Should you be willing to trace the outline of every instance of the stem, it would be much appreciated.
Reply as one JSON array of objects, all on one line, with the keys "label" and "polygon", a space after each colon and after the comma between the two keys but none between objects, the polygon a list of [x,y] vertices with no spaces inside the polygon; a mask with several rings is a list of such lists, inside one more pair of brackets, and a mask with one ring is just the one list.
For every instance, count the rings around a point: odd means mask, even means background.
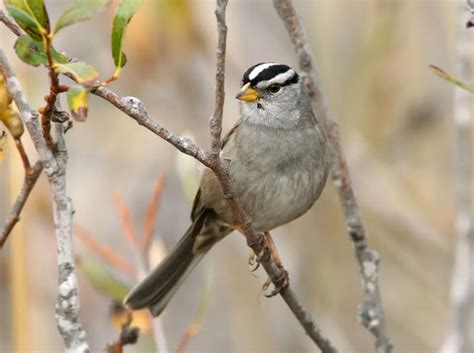
[{"label": "stem", "polygon": [[45,49],[48,61],[48,66],[50,81],[50,91],[49,95],[45,98],[46,102],[46,106],[42,112],[41,119],[42,133],[45,139],[48,148],[52,149],[53,145],[51,134],[51,114],[53,110],[54,106],[56,102],[57,96],[60,90],[59,83],[59,76],[55,69],[54,61],[52,55],[52,37],[49,33],[44,36],[44,41]]}]

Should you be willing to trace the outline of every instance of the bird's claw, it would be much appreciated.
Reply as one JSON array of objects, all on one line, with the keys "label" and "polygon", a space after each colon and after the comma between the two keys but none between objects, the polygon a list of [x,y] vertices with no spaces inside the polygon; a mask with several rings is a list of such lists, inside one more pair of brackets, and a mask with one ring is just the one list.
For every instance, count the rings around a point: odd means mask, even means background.
[{"label": "bird's claw", "polygon": [[[251,269],[251,272],[255,272],[260,266],[261,262],[269,261],[272,253],[270,248],[265,240],[265,236],[263,235],[262,234],[261,238],[257,244],[260,245],[261,250],[259,254],[254,254],[256,253],[252,251],[252,252],[249,257],[248,263]],[[255,244],[248,244],[249,246],[253,246]]]},{"label": "bird's claw", "polygon": [[[287,271],[286,270],[282,270],[280,277],[276,279],[274,283],[275,287],[273,291],[272,292],[268,294],[264,294],[265,297],[270,298],[275,296],[279,294],[289,286],[289,275]],[[273,281],[269,277],[262,287],[264,291],[268,288]]]},{"label": "bird's claw", "polygon": [[248,266],[249,266],[251,272],[255,272],[260,266],[260,262],[257,261],[257,257],[255,253],[252,250],[249,256],[248,262]]}]

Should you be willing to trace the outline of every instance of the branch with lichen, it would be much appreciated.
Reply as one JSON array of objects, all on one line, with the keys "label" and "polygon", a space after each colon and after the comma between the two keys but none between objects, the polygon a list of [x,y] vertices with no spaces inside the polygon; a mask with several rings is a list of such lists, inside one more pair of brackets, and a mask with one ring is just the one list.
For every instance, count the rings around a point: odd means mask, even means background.
[{"label": "branch with lichen", "polygon": [[[223,160],[219,157],[224,98],[224,84],[226,41],[227,28],[225,20],[225,11],[228,0],[217,0],[216,15],[218,26],[218,43],[216,53],[217,58],[216,79],[215,108],[210,121],[210,128],[212,140],[210,153],[205,151],[197,146],[189,139],[174,134],[151,118],[140,100],[133,97],[120,97],[107,87],[99,86],[91,90],[92,93],[106,100],[131,117],[138,123],[165,140],[182,152],[195,158],[215,173],[219,181],[224,194],[234,212],[236,225],[240,232],[244,234],[248,244],[256,254],[264,254],[268,256],[261,256],[261,264],[268,274],[277,289],[281,289],[279,293],[287,304],[307,334],[320,349],[323,353],[334,353],[338,351],[330,340],[324,336],[319,327],[299,302],[294,292],[289,286],[283,287],[287,272],[281,264],[277,264],[271,252],[267,252],[270,246],[266,237],[255,231],[250,219],[246,213],[234,191],[228,168],[228,161]],[[42,136],[37,136],[33,133],[32,138],[41,140],[41,145],[45,145]],[[39,146],[40,151],[44,146]]]},{"label": "branch with lichen", "polygon": [[41,163],[37,162],[33,167],[26,170],[23,184],[19,194],[15,202],[7,216],[4,222],[3,226],[0,230],[0,250],[7,240],[13,229],[20,219],[20,215],[23,208],[41,173],[43,168]]},{"label": "branch with lichen", "polygon": [[[182,152],[193,157],[212,170],[218,178],[225,196],[233,209],[238,229],[245,235],[248,244],[256,254],[261,254],[268,246],[264,237],[253,228],[251,221],[234,192],[230,175],[227,166],[227,162],[219,157],[224,97],[225,50],[227,27],[225,23],[225,11],[227,0],[217,0],[216,14],[218,25],[218,47],[216,51],[217,58],[216,81],[215,110],[210,121],[210,128],[212,140],[210,154],[197,146],[188,138],[174,134],[151,118],[147,110],[141,101],[134,97],[120,97],[107,87],[99,87],[91,92],[104,99],[132,118],[139,124],[171,144]],[[280,291],[280,294],[310,338],[318,345],[322,352],[338,352],[330,340],[325,336],[306,310],[302,306],[291,288],[288,287]],[[264,256],[261,263],[265,270],[276,287],[281,287],[286,271],[283,267],[276,264],[273,256]]]},{"label": "branch with lichen", "polygon": [[[12,107],[12,98],[7,88],[4,76],[0,73],[0,120],[9,131],[14,141],[23,165],[25,175],[23,185],[17,198],[6,218],[4,224],[0,230],[0,249],[4,245],[17,222],[20,220],[20,214],[32,190],[42,171],[42,163],[38,162],[32,167],[22,141],[22,136],[24,132],[24,125],[19,115]],[[5,137],[2,133],[2,139]]]},{"label": "branch with lichen", "polygon": [[382,353],[390,353],[393,348],[388,332],[378,283],[379,267],[380,258],[377,252],[369,248],[366,233],[351,183],[350,175],[342,145],[339,136],[338,125],[331,115],[316,68],[313,64],[313,59],[306,34],[301,20],[291,0],[274,0],[274,7],[285,25],[296,52],[308,92],[313,99],[316,112],[318,117],[324,124],[332,151],[332,180],[338,191],[340,202],[342,206],[349,235],[352,242],[359,265],[362,279],[364,295],[363,303],[359,306],[358,317],[361,323],[374,335],[376,351]]},{"label": "branch with lichen", "polygon": [[[56,318],[59,331],[63,338],[67,351],[73,353],[87,353],[89,349],[86,339],[86,335],[79,321],[79,311],[80,307],[77,278],[74,262],[74,256],[72,248],[72,229],[73,207],[71,199],[66,195],[66,180],[67,152],[64,140],[64,130],[62,124],[55,122],[56,142],[56,147],[53,152],[47,145],[38,122],[38,113],[31,109],[9,62],[2,49],[0,49],[0,69],[3,74],[9,92],[18,109],[38,153],[52,192],[54,204],[53,209],[58,258],[58,299],[56,307]],[[50,114],[61,115],[65,112],[58,111],[56,104]]]}]

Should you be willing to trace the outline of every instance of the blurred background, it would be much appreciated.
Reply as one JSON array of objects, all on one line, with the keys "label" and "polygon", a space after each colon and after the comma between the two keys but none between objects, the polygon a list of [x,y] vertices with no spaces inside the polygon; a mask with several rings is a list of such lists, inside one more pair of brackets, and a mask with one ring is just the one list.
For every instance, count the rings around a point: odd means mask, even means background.
[{"label": "blurred background", "polygon": [[[338,120],[354,186],[371,244],[382,257],[380,284],[391,337],[398,352],[420,353],[437,351],[447,335],[449,320],[449,289],[455,241],[453,86],[432,74],[427,65],[434,64],[452,73],[457,73],[456,37],[460,22],[457,1],[296,0],[305,25],[331,109]],[[94,353],[118,337],[111,299],[120,283],[131,287],[137,280],[129,273],[110,264],[87,239],[103,244],[136,269],[137,255],[124,233],[123,212],[129,210],[137,232],[141,234],[157,178],[161,184],[151,256],[154,263],[173,246],[189,224],[189,214],[200,171],[198,164],[143,128],[99,97],[91,97],[88,121],[76,124],[66,135],[69,150],[68,191],[75,205],[75,250],[78,260],[82,321]],[[209,146],[208,120],[213,109],[216,27],[212,0],[147,0],[131,23],[124,42],[128,61],[120,79],[110,87],[120,95],[139,97],[157,121],[176,133],[190,136],[201,146]],[[215,247],[181,288],[160,320],[169,349],[174,351],[192,322],[201,329],[185,348],[185,352],[314,352],[314,347],[280,298],[265,299],[261,287],[267,277],[261,269],[252,275],[246,263],[250,252],[242,236],[234,233]],[[329,182],[319,202],[303,217],[273,232],[293,287],[302,302],[342,352],[373,352],[373,338],[356,320],[357,305],[361,302],[360,278],[334,186]],[[54,318],[57,288],[56,244],[53,231],[51,198],[45,176],[41,177],[23,213],[22,218],[0,256],[0,352],[59,352],[64,349]],[[231,0],[227,8],[228,40],[224,125],[227,131],[238,118],[237,101],[233,98],[245,69],[260,61],[278,61],[298,67],[290,41],[270,1]],[[97,67],[105,79],[114,69],[109,47],[110,28],[116,0],[109,9],[88,22],[77,24],[56,36],[56,48]],[[49,88],[45,68],[32,68],[14,58],[14,35],[0,25],[0,46],[6,50],[32,106],[38,108]],[[10,140],[6,156],[0,163],[0,220],[4,219],[21,185],[24,171]],[[126,352],[153,352],[150,335],[144,332],[137,345],[126,347]],[[71,1],[46,0],[51,19],[56,19]],[[25,135],[24,140],[32,157],[35,152]],[[141,324],[147,333],[151,329],[146,319]]]}]

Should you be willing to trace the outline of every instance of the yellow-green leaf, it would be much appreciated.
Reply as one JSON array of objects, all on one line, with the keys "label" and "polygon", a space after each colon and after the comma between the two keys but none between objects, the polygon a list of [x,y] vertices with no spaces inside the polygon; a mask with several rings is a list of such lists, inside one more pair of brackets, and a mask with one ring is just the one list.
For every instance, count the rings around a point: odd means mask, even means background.
[{"label": "yellow-green leaf", "polygon": [[50,27],[49,18],[43,0],[4,0],[4,3],[9,13],[23,30],[29,34],[33,39],[41,41],[44,35],[50,32]]},{"label": "yellow-green leaf", "polygon": [[459,87],[472,93],[474,93],[474,85],[461,81],[447,73],[440,68],[436,66],[432,65],[430,65],[430,69],[437,75],[442,78],[454,84]]},{"label": "yellow-green leaf", "polygon": [[[19,37],[15,43],[15,49],[16,53],[21,60],[26,63],[33,66],[37,66],[41,64],[46,65],[48,64],[47,56],[44,50],[44,45],[42,41],[37,41],[32,38],[27,34],[24,34]],[[68,63],[67,57],[63,54],[59,53],[52,47],[52,55],[53,59],[56,63],[60,63],[64,64]]]},{"label": "yellow-green leaf", "polygon": [[101,292],[110,298],[114,298],[121,303],[130,288],[128,287],[121,281],[104,265],[96,261],[87,259],[79,261],[79,266],[85,276],[95,289]]},{"label": "yellow-green leaf", "polygon": [[112,55],[114,59],[114,62],[117,68],[123,67],[126,63],[126,56],[122,51],[122,47],[123,37],[125,33],[126,28],[128,24],[140,6],[143,0],[122,0],[117,10],[113,23],[111,40],[112,50]]},{"label": "yellow-green leaf", "polygon": [[22,121],[18,113],[17,112],[10,109],[7,110],[0,113],[0,119],[10,132],[12,136],[16,139],[20,138],[24,132],[24,126]]},{"label": "yellow-green leaf", "polygon": [[105,8],[109,4],[110,0],[77,0],[72,6],[61,15],[57,22],[55,26],[54,33],[56,33],[61,29],[65,27],[73,24],[77,22],[89,20],[92,16]]},{"label": "yellow-green leaf", "polygon": [[77,121],[83,121],[87,118],[88,104],[89,91],[84,87],[80,85],[76,85],[69,88],[67,95],[68,106],[74,119]]},{"label": "yellow-green leaf", "polygon": [[83,62],[74,62],[76,63],[58,64],[56,66],[58,71],[64,74],[68,74],[72,75],[77,82],[81,84],[91,82],[97,80],[99,74],[96,69],[92,66]]}]

